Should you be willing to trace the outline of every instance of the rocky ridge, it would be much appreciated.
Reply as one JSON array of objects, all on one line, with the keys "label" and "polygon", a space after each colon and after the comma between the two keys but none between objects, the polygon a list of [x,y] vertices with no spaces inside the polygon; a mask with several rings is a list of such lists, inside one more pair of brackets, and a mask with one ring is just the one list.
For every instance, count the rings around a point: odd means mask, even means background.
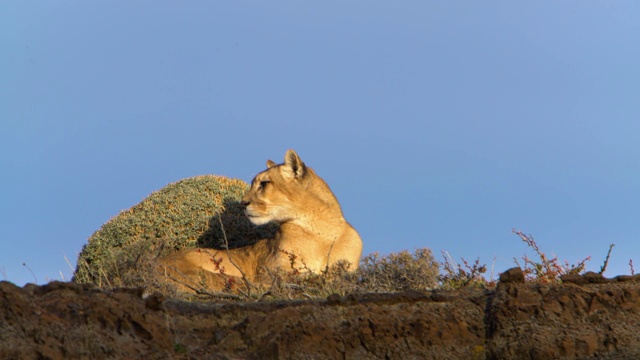
[{"label": "rocky ridge", "polygon": [[166,299],[159,293],[145,295],[143,289],[124,289],[106,292],[81,284],[54,282],[42,286],[28,285],[22,288],[8,282],[0,282],[0,359],[110,359],[360,359],[631,359],[640,359],[640,276],[630,276],[608,279],[593,273],[563,278],[563,284],[526,284],[519,268],[505,271],[495,289],[467,288],[454,291],[435,291],[340,296],[336,295],[317,301],[283,301],[248,303],[227,302],[188,303]]}]

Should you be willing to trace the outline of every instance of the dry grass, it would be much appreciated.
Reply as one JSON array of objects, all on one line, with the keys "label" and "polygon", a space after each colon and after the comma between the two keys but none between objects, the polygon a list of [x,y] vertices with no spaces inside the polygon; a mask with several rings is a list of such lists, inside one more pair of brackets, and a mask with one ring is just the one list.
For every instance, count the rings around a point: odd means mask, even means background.
[{"label": "dry grass", "polygon": [[307,270],[304,264],[298,264],[296,258],[292,256],[292,269],[301,267],[303,271],[288,271],[284,269],[276,269],[262,268],[259,279],[252,283],[236,277],[221,275],[228,286],[222,292],[207,288],[205,282],[196,283],[178,280],[181,284],[190,288],[195,294],[178,293],[162,282],[152,285],[160,291],[169,292],[171,296],[190,300],[197,299],[217,299],[251,301],[272,300],[321,299],[333,294],[341,295],[377,292],[398,292],[408,290],[429,290],[438,286],[438,275],[439,265],[433,257],[429,249],[418,249],[412,254],[407,251],[381,256],[374,253],[363,258],[358,269],[352,270],[347,262],[341,262],[326,268],[319,274]]},{"label": "dry grass", "polygon": [[297,298],[324,298],[335,293],[340,295],[377,292],[399,292],[407,290],[428,290],[437,287],[439,265],[432,256],[431,250],[423,248],[415,250],[413,254],[407,251],[402,251],[384,256],[374,253],[364,257],[361,261],[358,269],[354,271],[350,269],[348,264],[340,262],[326,269],[319,274],[308,272],[299,273],[273,272],[269,273],[267,278],[271,280],[269,289],[271,297],[292,299]]}]

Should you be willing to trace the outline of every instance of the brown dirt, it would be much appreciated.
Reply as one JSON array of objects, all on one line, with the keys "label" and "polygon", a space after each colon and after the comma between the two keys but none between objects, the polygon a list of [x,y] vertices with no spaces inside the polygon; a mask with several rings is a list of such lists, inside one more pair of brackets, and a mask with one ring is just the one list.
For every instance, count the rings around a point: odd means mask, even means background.
[{"label": "brown dirt", "polygon": [[471,288],[453,291],[409,292],[398,294],[376,294],[341,297],[334,295],[323,301],[301,301],[246,303],[189,303],[163,299],[160,293],[142,297],[142,289],[126,289],[107,292],[94,289],[87,285],[56,282],[41,286],[30,285],[20,288],[8,282],[0,282],[0,359],[9,359],[363,359],[640,359],[640,277],[605,279],[591,275],[564,279],[566,283],[550,285],[522,283],[517,273],[504,276],[494,290]]}]

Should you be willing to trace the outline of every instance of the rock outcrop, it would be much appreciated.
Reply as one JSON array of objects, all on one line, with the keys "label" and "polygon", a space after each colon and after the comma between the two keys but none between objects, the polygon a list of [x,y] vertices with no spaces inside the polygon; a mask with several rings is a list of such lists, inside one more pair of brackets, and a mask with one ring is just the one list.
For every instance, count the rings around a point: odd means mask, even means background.
[{"label": "rock outcrop", "polygon": [[588,275],[565,279],[563,284],[548,285],[523,283],[516,270],[511,270],[494,289],[469,288],[453,291],[410,292],[398,294],[374,294],[344,297],[333,295],[323,301],[303,301],[244,303],[189,303],[166,300],[159,293],[143,297],[141,289],[127,289],[105,292],[86,285],[56,282],[41,286],[27,285],[23,289],[7,282],[0,282],[0,359],[28,359],[117,358],[146,359],[192,358],[221,359],[249,358],[262,359],[360,359],[418,359],[640,359],[640,278],[627,276],[610,279]]}]

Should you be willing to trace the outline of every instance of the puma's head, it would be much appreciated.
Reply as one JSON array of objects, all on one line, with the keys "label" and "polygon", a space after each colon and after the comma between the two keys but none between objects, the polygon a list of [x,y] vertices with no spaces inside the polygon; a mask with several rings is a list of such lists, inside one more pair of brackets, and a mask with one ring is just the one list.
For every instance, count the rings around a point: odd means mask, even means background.
[{"label": "puma's head", "polygon": [[245,209],[245,214],[254,225],[261,225],[271,222],[283,223],[289,221],[293,221],[307,217],[310,210],[330,206],[339,207],[337,201],[324,181],[315,175],[312,169],[307,167],[293,150],[288,150],[285,155],[284,163],[279,165],[270,160],[267,161],[267,169],[255,176],[252,181],[250,190],[242,197],[242,204]]}]

